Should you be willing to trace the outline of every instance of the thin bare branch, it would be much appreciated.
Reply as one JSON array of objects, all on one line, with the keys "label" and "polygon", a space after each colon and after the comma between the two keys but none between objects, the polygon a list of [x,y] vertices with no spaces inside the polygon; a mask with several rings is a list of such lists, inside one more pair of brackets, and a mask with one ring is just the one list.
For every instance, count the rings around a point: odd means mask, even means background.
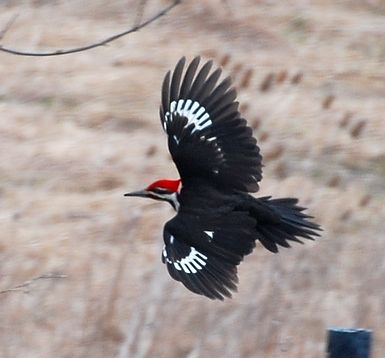
[{"label": "thin bare branch", "polygon": [[68,276],[67,275],[55,273],[47,273],[49,274],[44,274],[37,277],[31,279],[11,288],[3,290],[0,291],[0,294],[3,294],[16,291],[23,291],[24,293],[28,293],[30,285],[39,280],[48,279],[60,279],[65,278]]},{"label": "thin bare branch", "polygon": [[[149,25],[153,22],[164,16],[169,12],[176,6],[182,2],[182,0],[175,0],[173,3],[166,7],[154,16],[139,24],[135,25],[131,28],[120,33],[116,34],[98,42],[84,46],[80,47],[63,50],[62,49],[48,52],[32,52],[20,50],[16,50],[11,48],[7,48],[0,45],[0,51],[8,53],[15,55],[26,56],[42,57],[63,55],[75,53],[89,50],[94,48],[103,46],[114,41],[131,33],[136,32],[145,27]],[[5,29],[7,32],[7,25]],[[2,29],[2,34],[4,31]]]},{"label": "thin bare branch", "polygon": [[0,31],[0,40],[2,40],[5,36],[8,31],[14,23],[18,16],[18,14],[14,14],[16,15],[12,16],[6,24],[4,28]]},{"label": "thin bare branch", "polygon": [[134,26],[136,26],[140,24],[143,18],[145,7],[147,3],[148,0],[140,0],[137,8],[137,12],[134,24]]}]

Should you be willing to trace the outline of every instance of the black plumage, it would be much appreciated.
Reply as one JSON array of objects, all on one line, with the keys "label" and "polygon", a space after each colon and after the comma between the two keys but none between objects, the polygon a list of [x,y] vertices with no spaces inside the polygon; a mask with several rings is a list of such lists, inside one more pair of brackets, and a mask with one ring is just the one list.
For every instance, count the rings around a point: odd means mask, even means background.
[{"label": "black plumage", "polygon": [[160,112],[161,123],[168,137],[168,147],[181,177],[181,190],[177,190],[180,181],[157,181],[143,191],[126,194],[132,196],[142,196],[170,202],[177,211],[177,215],[165,224],[164,231],[164,246],[161,260],[166,264],[171,277],[181,282],[191,291],[214,299],[222,299],[230,296],[237,286],[237,267],[244,257],[252,252],[258,240],[267,250],[276,253],[279,246],[290,247],[290,242],[302,242],[303,238],[313,240],[321,229],[318,225],[310,221],[311,217],[303,213],[304,209],[297,205],[298,200],[293,198],[273,199],[269,197],[255,198],[248,193],[258,191],[258,184],[262,177],[262,157],[251,129],[239,113],[236,92],[228,77],[218,84],[222,69],[216,69],[210,73],[213,65],[211,61],[207,62],[198,70],[200,60],[198,56],[188,65],[184,73],[185,58],[180,59],[172,74],[168,71],[163,82]]},{"label": "black plumage", "polygon": [[[251,129],[238,111],[238,102],[235,102],[236,92],[231,86],[231,82],[227,78],[215,88],[220,72],[218,70],[208,77],[213,62],[208,62],[198,71],[199,58],[195,58],[188,67],[185,76],[182,81],[182,73],[185,62],[183,57],[178,63],[170,80],[170,74],[166,75],[162,87],[162,105],[160,111],[162,124],[168,136],[169,150],[181,176],[184,185],[192,178],[200,177],[210,180],[214,185],[218,185],[226,189],[253,192],[258,191],[258,181],[262,179],[261,156]],[[204,115],[208,115],[209,119],[199,121]],[[200,110],[205,110],[200,116],[196,115]],[[196,109],[192,110],[194,103],[199,105]],[[196,119],[189,121],[195,114]],[[175,111],[179,104],[181,109]],[[173,103],[175,108],[171,108]]]}]

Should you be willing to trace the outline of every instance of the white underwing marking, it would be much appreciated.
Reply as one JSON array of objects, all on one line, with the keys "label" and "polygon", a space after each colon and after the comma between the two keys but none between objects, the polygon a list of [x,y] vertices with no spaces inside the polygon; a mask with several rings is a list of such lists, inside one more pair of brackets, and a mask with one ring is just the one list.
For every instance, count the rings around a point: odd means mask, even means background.
[{"label": "white underwing marking", "polygon": [[183,115],[189,111],[192,104],[193,103],[192,100],[188,99],[185,104],[184,108],[182,112]]},{"label": "white underwing marking", "polygon": [[202,121],[202,122],[210,118],[209,114],[208,113],[204,113],[206,114],[199,119]]},{"label": "white underwing marking", "polygon": [[183,108],[184,101],[178,101],[177,106],[176,112],[178,113],[182,113],[181,112]]},{"label": "white underwing marking", "polygon": [[[200,106],[200,104],[196,101],[194,101],[190,110],[191,113],[194,113]],[[187,113],[186,111],[185,114]]]},{"label": "white underwing marking", "polygon": [[199,265],[196,261],[192,261],[192,263],[195,267],[196,269],[201,270],[202,268],[203,267]]},{"label": "white underwing marking", "polygon": [[177,114],[186,117],[188,121],[186,127],[191,124],[193,124],[194,128],[192,131],[193,134],[196,131],[200,131],[204,129],[212,124],[210,117],[205,108],[196,101],[192,102],[192,99],[183,100],[185,99],[179,99],[178,102],[174,101],[170,102],[170,111],[165,112],[165,120],[163,124],[165,131],[167,131],[167,124],[173,120],[173,114]]},{"label": "white underwing marking", "polygon": [[[203,260],[198,256],[197,256],[195,260],[201,264],[203,266],[207,265],[205,264],[207,263]],[[205,257],[206,259],[208,258],[206,257]],[[204,256],[203,254],[202,256]]]},{"label": "white underwing marking", "polygon": [[167,256],[166,246],[164,244],[162,252],[163,253],[163,257],[164,257],[167,263],[172,264],[172,262]]},{"label": "white underwing marking", "polygon": [[194,267],[191,262],[185,262],[184,264],[186,265],[191,273],[197,273],[197,271]]},{"label": "white underwing marking", "polygon": [[206,264],[207,256],[206,256],[198,251],[193,247],[192,246],[189,255],[180,260],[173,262],[174,267],[179,271],[183,270],[186,273],[197,273],[197,270],[201,270]]}]

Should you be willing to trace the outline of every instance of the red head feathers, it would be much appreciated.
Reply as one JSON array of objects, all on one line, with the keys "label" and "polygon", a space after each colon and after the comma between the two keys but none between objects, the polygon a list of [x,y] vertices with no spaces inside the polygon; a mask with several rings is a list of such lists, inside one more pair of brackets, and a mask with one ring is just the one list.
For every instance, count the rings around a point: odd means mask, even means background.
[{"label": "red head feathers", "polygon": [[155,182],[149,185],[146,189],[146,190],[150,191],[156,188],[162,188],[166,189],[171,192],[178,192],[178,190],[180,186],[181,181],[180,179],[176,180],[169,180],[164,179],[156,181]]}]

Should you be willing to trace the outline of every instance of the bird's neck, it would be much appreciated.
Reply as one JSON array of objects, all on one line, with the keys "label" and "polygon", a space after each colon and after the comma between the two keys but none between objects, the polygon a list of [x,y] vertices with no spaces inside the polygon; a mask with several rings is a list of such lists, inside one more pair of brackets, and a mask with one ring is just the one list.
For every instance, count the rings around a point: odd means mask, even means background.
[{"label": "bird's neck", "polygon": [[179,211],[180,205],[179,199],[179,195],[177,192],[173,192],[175,193],[169,194],[166,196],[162,199],[170,203],[170,205],[176,210],[174,211]]}]

